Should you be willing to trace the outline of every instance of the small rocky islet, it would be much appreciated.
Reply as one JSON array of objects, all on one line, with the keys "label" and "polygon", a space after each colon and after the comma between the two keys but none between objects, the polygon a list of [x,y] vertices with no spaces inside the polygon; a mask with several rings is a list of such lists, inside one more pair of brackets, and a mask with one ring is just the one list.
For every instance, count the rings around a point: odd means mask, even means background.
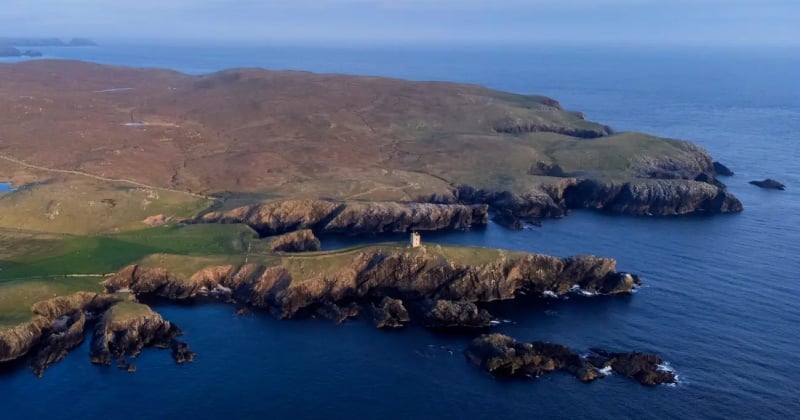
[{"label": "small rocky islet", "polygon": [[783,191],[786,188],[785,185],[780,182],[770,178],[764,180],[760,181],[750,181],[750,185],[751,184],[764,189],[771,189]]}]

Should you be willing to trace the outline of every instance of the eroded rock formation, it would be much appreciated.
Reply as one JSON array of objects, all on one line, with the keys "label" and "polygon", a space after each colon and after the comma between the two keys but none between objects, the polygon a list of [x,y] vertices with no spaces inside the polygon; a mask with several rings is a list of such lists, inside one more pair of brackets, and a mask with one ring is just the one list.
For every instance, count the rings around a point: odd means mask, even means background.
[{"label": "eroded rock formation", "polygon": [[410,321],[410,316],[402,301],[398,299],[393,299],[389,297],[384,297],[378,306],[372,304],[373,321],[376,327],[381,329],[386,328],[401,328]]},{"label": "eroded rock formation", "polygon": [[544,374],[559,371],[567,372],[584,382],[590,382],[606,376],[609,370],[634,379],[647,386],[675,383],[677,378],[674,372],[666,367],[662,359],[655,355],[642,353],[612,353],[593,348],[594,353],[586,357],[573,352],[569,347],[554,343],[542,342],[521,343],[510,337],[500,334],[487,334],[473,340],[465,351],[468,361],[497,376],[520,377],[538,377]]},{"label": "eroded rock formation", "polygon": [[[113,360],[124,361],[126,357],[136,357],[145,346],[152,346],[163,348],[168,348],[175,337],[181,335],[181,331],[174,325],[167,321],[144,305],[133,303],[128,304],[118,304],[105,313],[95,328],[91,344],[90,356],[92,363],[103,365],[110,365]],[[132,308],[126,306],[136,306]]]},{"label": "eroded rock formation", "polygon": [[116,296],[86,292],[80,292],[67,296],[55,297],[32,305],[34,316],[30,321],[22,323],[14,327],[0,330],[0,362],[15,360],[32,353],[31,367],[36,375],[41,375],[47,366],[60,360],[71,350],[78,346],[82,341],[87,319],[104,311],[120,299]]},{"label": "eroded rock formation", "polygon": [[431,303],[425,312],[424,317],[424,322],[426,327],[435,329],[448,328],[485,328],[490,326],[492,318],[489,312],[484,309],[479,309],[473,302],[458,302],[443,300],[438,300]]}]

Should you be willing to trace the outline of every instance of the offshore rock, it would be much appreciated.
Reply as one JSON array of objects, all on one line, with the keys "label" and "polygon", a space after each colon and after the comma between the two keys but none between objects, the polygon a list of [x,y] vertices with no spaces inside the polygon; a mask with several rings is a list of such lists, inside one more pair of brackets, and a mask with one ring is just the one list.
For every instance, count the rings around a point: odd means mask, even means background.
[{"label": "offshore rock", "polygon": [[426,231],[448,229],[465,229],[475,226],[485,226],[488,221],[488,206],[480,205],[383,202],[354,202],[340,203],[322,200],[288,200],[276,202],[267,202],[249,206],[240,207],[229,211],[208,213],[194,220],[195,223],[245,223],[264,236],[279,234],[302,229],[312,229],[317,233],[372,234],[395,232]]},{"label": "offshore rock", "polygon": [[470,362],[497,376],[518,377],[538,377],[550,372],[561,371],[569,372],[584,382],[588,382],[606,376],[565,346],[546,342],[519,343],[511,337],[500,334],[487,334],[473,340],[465,351],[465,355]]},{"label": "offshore rock", "polygon": [[601,369],[611,367],[613,371],[627,377],[632,378],[638,381],[643,385],[651,386],[663,384],[669,384],[677,382],[677,376],[674,371],[668,368],[665,363],[659,356],[652,354],[636,352],[624,353],[614,353],[595,348],[591,351],[595,353],[586,359],[596,367]]},{"label": "offshore rock", "polygon": [[479,309],[474,303],[468,302],[458,302],[443,300],[438,300],[430,304],[424,315],[424,322],[426,327],[435,329],[452,328],[486,328],[490,326],[492,318],[488,311],[484,309]]},{"label": "offshore rock", "polygon": [[354,301],[347,305],[341,306],[331,302],[326,302],[326,303],[318,307],[315,312],[317,315],[330,320],[338,324],[342,323],[348,319],[357,317],[360,312],[360,307]]},{"label": "offshore rock", "polygon": [[734,172],[726,166],[720,162],[714,161],[713,163],[713,167],[716,174],[722,176],[728,176],[726,177],[734,176]]},{"label": "offshore rock", "polygon": [[271,239],[269,246],[270,252],[287,252],[291,253],[321,251],[321,242],[314,234],[312,230],[308,229],[304,229],[281,235]]},{"label": "offshore rock", "polygon": [[187,343],[173,339],[172,339],[170,343],[170,347],[173,359],[178,364],[182,364],[186,362],[193,362],[196,355],[196,353],[192,352],[189,347]]},{"label": "offshore rock", "polygon": [[771,179],[767,179],[762,181],[750,181],[750,184],[755,185],[761,188],[768,189],[785,190],[785,185],[775,180]]},{"label": "offshore rock", "polygon": [[518,377],[538,377],[544,374],[557,371],[566,371],[585,383],[607,376],[601,369],[611,368],[615,372],[638,381],[643,385],[651,386],[661,384],[670,384],[678,381],[675,372],[666,368],[662,359],[655,355],[642,353],[612,353],[599,349],[593,349],[594,354],[584,357],[575,353],[569,347],[558,344],[543,342],[520,343],[508,336],[500,334],[487,334],[474,339],[465,351],[465,355],[468,361],[497,376]]},{"label": "offshore rock", "polygon": [[410,316],[402,301],[398,299],[393,299],[385,296],[378,306],[372,304],[372,309],[373,321],[376,327],[380,329],[389,328],[401,328],[410,321]]}]

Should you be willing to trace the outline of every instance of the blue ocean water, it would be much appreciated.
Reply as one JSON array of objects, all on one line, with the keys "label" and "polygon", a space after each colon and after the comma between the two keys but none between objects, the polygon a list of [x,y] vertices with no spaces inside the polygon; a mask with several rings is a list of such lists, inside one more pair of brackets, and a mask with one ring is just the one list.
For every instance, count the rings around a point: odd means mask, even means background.
[{"label": "blue ocean water", "polygon": [[[416,327],[397,332],[377,332],[368,322],[354,321],[338,327],[326,321],[279,321],[266,314],[235,318],[232,307],[221,304],[185,305],[155,302],[156,310],[185,329],[185,339],[199,355],[195,363],[177,367],[166,353],[149,349],[137,361],[137,374],[89,365],[87,343],[37,379],[23,368],[0,374],[0,402],[4,418],[211,418],[215,417],[482,418],[510,417],[571,418],[793,418],[800,409],[800,303],[800,147],[800,50],[785,49],[597,47],[589,48],[556,46],[371,48],[179,45],[165,46],[124,43],[93,48],[43,49],[48,56],[126,65],[170,68],[194,74],[234,67],[257,67],[390,76],[420,80],[449,80],[474,83],[516,92],[545,94],[618,130],[636,130],[696,141],[737,173],[725,181],[746,205],[744,214],[660,219],[613,216],[580,210],[561,220],[546,220],[543,227],[513,233],[494,225],[482,230],[425,235],[425,241],[497,247],[558,255],[595,254],[618,258],[620,269],[641,273],[647,285],[632,297],[586,298],[492,306],[493,314],[512,321],[493,328],[523,340],[553,340],[582,350],[593,346],[658,352],[680,373],[681,383],[674,387],[645,388],[615,375],[587,386],[564,374],[527,381],[498,381],[467,365],[460,351],[471,337],[435,334]],[[788,186],[785,192],[760,190],[746,182],[773,176]],[[328,248],[350,245],[352,240],[323,238]]]}]

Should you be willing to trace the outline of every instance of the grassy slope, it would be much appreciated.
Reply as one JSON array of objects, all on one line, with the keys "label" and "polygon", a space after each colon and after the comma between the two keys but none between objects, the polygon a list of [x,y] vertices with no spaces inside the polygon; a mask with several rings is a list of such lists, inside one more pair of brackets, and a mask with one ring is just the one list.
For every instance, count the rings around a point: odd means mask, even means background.
[{"label": "grassy slope", "polygon": [[140,303],[127,301],[123,301],[112,306],[107,313],[107,315],[112,322],[120,322],[123,326],[125,321],[143,316],[149,315],[153,313],[153,310],[148,306]]},{"label": "grassy slope", "polygon": [[101,292],[102,288],[99,284],[101,279],[94,277],[70,277],[57,279],[14,281],[0,281],[0,328],[12,326],[29,320],[34,316],[30,308],[32,304],[55,296],[68,295],[80,291]]},{"label": "grassy slope", "polygon": [[136,187],[123,183],[108,182],[80,176],[60,176],[56,177],[43,177],[46,181],[25,186],[14,192],[0,194],[0,228],[44,232],[83,235],[92,235],[144,228],[142,221],[149,216],[160,214],[176,218],[191,217],[210,204],[208,200],[177,192]]}]

